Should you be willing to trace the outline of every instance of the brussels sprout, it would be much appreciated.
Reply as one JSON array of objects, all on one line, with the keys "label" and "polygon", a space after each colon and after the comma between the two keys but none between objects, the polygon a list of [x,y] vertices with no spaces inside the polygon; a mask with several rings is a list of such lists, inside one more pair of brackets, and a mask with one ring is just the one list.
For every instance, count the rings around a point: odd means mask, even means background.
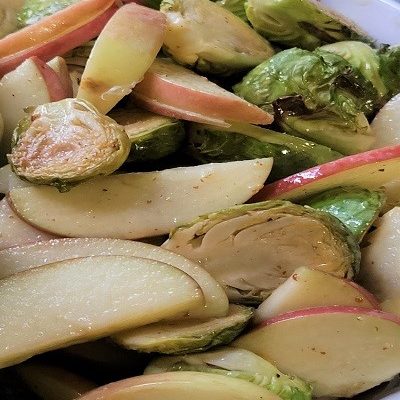
[{"label": "brussels sprout", "polygon": [[365,34],[351,22],[323,7],[318,0],[248,0],[246,4],[246,11],[247,17],[255,29],[269,40],[274,41],[289,47],[296,46],[306,49],[312,50],[323,44],[352,39],[356,40],[365,37]]},{"label": "brussels sprout", "polygon": [[342,155],[324,146],[293,136],[246,124],[233,124],[228,128],[224,128],[200,124],[191,124],[189,129],[188,144],[188,150],[191,155],[202,162],[223,162],[268,157],[273,157],[274,161],[269,180],[276,180],[317,165],[340,158]]},{"label": "brussels sprout", "polygon": [[353,68],[359,71],[367,81],[370,81],[380,96],[384,98],[388,91],[380,75],[380,59],[376,51],[366,43],[355,41],[345,41],[323,46],[319,49],[321,50],[337,54],[349,62]]},{"label": "brussels sprout", "polygon": [[249,351],[237,348],[225,347],[218,350],[197,354],[158,358],[152,361],[145,370],[144,374],[155,374],[172,371],[194,371],[212,373],[224,375],[234,378],[243,379],[266,388],[280,397],[284,400],[311,400],[312,390],[311,386],[296,377],[286,375],[281,372],[274,366],[264,359]]},{"label": "brussels sprout", "polygon": [[167,32],[164,44],[164,50],[178,62],[185,65],[192,66],[203,72],[227,75],[256,66],[273,55],[274,51],[268,42],[255,32],[252,28],[229,11],[208,0],[163,0],[160,7],[167,17]]},{"label": "brussels sprout", "polygon": [[53,14],[81,0],[25,0],[24,6],[17,16],[18,24],[20,28],[33,24],[39,21],[45,17]]},{"label": "brussels sprout", "polygon": [[235,339],[246,326],[253,314],[252,308],[236,305],[230,305],[228,316],[217,318],[211,318],[206,320],[186,319],[188,320],[165,321],[148,325],[143,327],[127,331],[113,337],[116,342],[126,348],[144,352],[157,352],[167,354],[180,354],[203,351],[216,346],[229,343]]},{"label": "brussels sprout", "polygon": [[374,139],[365,114],[370,115],[380,101],[378,93],[370,83],[343,58],[339,55],[319,50],[313,52],[294,48],[280,52],[248,73],[240,83],[234,86],[235,93],[252,103],[257,105],[267,111],[275,110],[275,116],[278,122],[284,130],[291,134],[309,139],[330,147],[344,154],[349,154],[367,151],[372,145]]},{"label": "brussels sprout", "polygon": [[385,204],[385,196],[383,192],[372,191],[357,187],[338,187],[312,196],[301,201],[303,205],[307,205],[313,208],[330,213],[343,222],[343,223],[353,234],[360,242],[378,216],[380,212]]},{"label": "brussels sprout", "polygon": [[216,1],[216,4],[220,5],[234,14],[238,17],[242,19],[243,21],[248,22],[245,9],[245,1],[247,0],[218,0],[220,1]]},{"label": "brussels sprout", "polygon": [[129,139],[123,128],[110,118],[98,113],[94,107],[85,101],[74,99],[67,99],[39,106],[27,117],[20,121],[13,135],[12,151],[8,158],[10,164],[15,173],[21,178],[33,183],[56,186],[60,191],[67,191],[72,185],[98,175],[106,175],[110,174],[120,167],[129,154],[130,144]]},{"label": "brussels sprout", "polygon": [[346,276],[351,277],[358,271],[360,260],[360,252],[358,244],[352,234],[339,220],[327,213],[283,201],[268,201],[260,203],[237,206],[201,217],[190,224],[181,227],[172,232],[163,247],[197,262],[213,276],[224,288],[231,301],[249,304],[257,304],[267,298],[273,290],[286,280],[299,265],[321,270],[340,277]]},{"label": "brussels sprout", "polygon": [[127,160],[129,162],[142,162],[160,159],[176,152],[181,145],[185,137],[184,127],[182,122],[169,117],[165,117],[149,112],[132,108],[114,111],[110,115],[115,121],[124,127],[125,131],[128,136],[131,143],[131,147],[130,154]]},{"label": "brussels sprout", "polygon": [[380,72],[381,76],[386,88],[388,88],[389,92],[387,95],[387,100],[391,98],[400,92],[400,46],[386,46],[378,51],[378,53],[380,60]]}]

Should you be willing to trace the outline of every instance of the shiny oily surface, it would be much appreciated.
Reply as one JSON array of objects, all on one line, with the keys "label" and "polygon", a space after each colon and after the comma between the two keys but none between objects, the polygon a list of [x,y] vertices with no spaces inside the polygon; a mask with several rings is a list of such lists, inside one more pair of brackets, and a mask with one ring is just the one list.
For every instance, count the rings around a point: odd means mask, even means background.
[{"label": "shiny oily surface", "polygon": [[81,257],[112,255],[142,257],[172,265],[187,274],[196,281],[204,295],[205,304],[191,311],[190,316],[197,318],[220,317],[225,316],[228,312],[228,300],[226,294],[217,282],[202,268],[195,263],[179,255],[156,246],[139,242],[115,239],[83,238],[65,238],[39,242],[30,245],[14,247],[0,251],[0,279],[19,272],[42,265],[64,260]]},{"label": "shiny oily surface", "polygon": [[161,374],[140,376],[113,383],[102,387],[87,394],[81,397],[80,400],[186,400],[190,398],[192,400],[202,400],[206,399],[219,400],[279,400],[280,398],[266,389],[243,380],[219,375],[195,372],[170,372]]},{"label": "shiny oily surface", "polygon": [[101,256],[67,260],[26,271],[1,280],[0,287],[0,367],[5,367],[19,362],[39,353],[77,343],[103,337],[130,327],[145,325],[181,313],[185,313],[202,304],[204,299],[196,282],[186,274],[169,265],[155,261],[132,257],[112,256]]}]

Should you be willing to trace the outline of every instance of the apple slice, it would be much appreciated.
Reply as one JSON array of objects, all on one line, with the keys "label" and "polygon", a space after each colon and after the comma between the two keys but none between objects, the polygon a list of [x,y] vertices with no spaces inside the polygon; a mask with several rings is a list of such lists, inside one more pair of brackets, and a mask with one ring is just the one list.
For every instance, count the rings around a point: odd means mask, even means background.
[{"label": "apple slice", "polygon": [[156,261],[136,257],[116,256],[97,256],[62,261],[36,268],[0,280],[0,296],[2,300],[0,312],[0,368],[18,363],[36,354],[73,344],[111,335],[125,329],[141,326],[186,312],[203,304],[204,298],[196,282],[186,274],[170,265]]},{"label": "apple slice", "polygon": [[58,55],[63,54],[72,49],[98,36],[105,25],[118,8],[115,4],[115,0],[84,0],[76,3],[43,19],[37,23],[11,34],[0,40],[0,76],[1,76],[13,70],[25,60],[33,56],[39,56],[43,61],[48,61]]},{"label": "apple slice", "polygon": [[69,371],[53,365],[47,365],[36,363],[25,363],[15,367],[16,373],[20,376],[33,392],[37,394],[41,399],[50,400],[73,400],[94,389],[97,387],[94,383],[89,381],[84,378]]},{"label": "apple slice", "polygon": [[382,310],[387,312],[395,314],[399,316],[400,316],[400,297],[396,297],[388,300],[385,300],[381,305]]},{"label": "apple slice", "polygon": [[138,84],[132,93],[133,97],[138,104],[151,111],[164,115],[197,122],[225,125],[230,121],[245,122],[264,125],[272,123],[273,117],[256,106],[251,104],[235,95],[191,71],[174,63],[170,59],[156,59],[145,75],[143,81]]},{"label": "apple slice", "polygon": [[5,199],[0,200],[0,250],[15,246],[28,244],[29,243],[34,243],[40,241],[56,238],[56,236],[41,231],[28,224],[19,218],[10,207]]},{"label": "apple slice", "polygon": [[129,94],[135,85],[142,80],[145,73],[153,62],[163,43],[166,26],[166,18],[161,12],[133,3],[124,6],[117,11],[104,28],[96,41],[88,60],[81,81],[77,97],[90,102],[101,112],[105,114],[109,112],[125,95]]},{"label": "apple slice", "polygon": [[375,299],[373,295],[360,286],[351,281],[334,276],[318,270],[301,267],[296,270],[285,282],[272,292],[272,294],[256,309],[254,323],[260,323],[265,320],[287,312],[311,307],[337,305],[363,307],[371,309],[380,309],[379,302]]},{"label": "apple slice", "polygon": [[222,288],[210,274],[196,264],[179,255],[159,247],[144,243],[125,240],[112,239],[80,238],[68,239],[56,239],[24,246],[14,247],[0,252],[0,280],[13,274],[46,264],[74,258],[91,256],[112,255],[132,256],[151,259],[172,265],[190,276],[197,282],[203,293],[205,301],[204,305],[192,311],[189,316],[193,318],[206,318],[227,316],[228,310],[228,299]]},{"label": "apple slice", "polygon": [[5,129],[0,152],[4,156],[10,149],[12,132],[16,127],[20,119],[24,117],[26,108],[64,99],[68,94],[58,76],[47,64],[36,57],[32,57],[24,62],[15,70],[4,76],[0,82],[0,107],[4,120],[4,127]]},{"label": "apple slice", "polygon": [[73,98],[73,90],[72,81],[69,72],[67,64],[64,58],[57,56],[48,62],[47,65],[55,71],[58,76],[64,90],[66,94],[66,98]]},{"label": "apple slice", "polygon": [[8,164],[0,168],[0,193],[4,194],[8,193],[8,191],[14,188],[24,187],[29,186],[33,185],[32,184],[26,181],[21,180],[11,169],[10,165]]},{"label": "apple slice", "polygon": [[100,400],[98,399],[119,400],[137,399],[144,400],[186,400],[189,398],[192,400],[202,400],[206,399],[219,400],[247,400],[251,399],[264,400],[280,400],[280,397],[262,387],[244,380],[221,375],[198,372],[178,371],[180,372],[169,372],[160,374],[144,375],[116,382],[110,384],[99,388],[81,397],[80,400]]},{"label": "apple slice", "polygon": [[298,200],[319,192],[340,186],[357,186],[372,190],[379,188],[392,180],[397,176],[400,168],[400,145],[396,145],[370,151],[349,156],[314,167],[267,185],[251,200],[255,202],[271,199],[275,199]]},{"label": "apple slice", "polygon": [[200,215],[209,213],[245,202],[261,188],[271,169],[273,159],[250,160],[171,169],[157,172],[120,174],[93,179],[78,186],[66,193],[59,193],[54,187],[36,186],[12,190],[8,196],[10,203],[20,217],[35,227],[65,237],[98,237],[128,239],[135,239],[165,234],[175,227],[188,223]]},{"label": "apple slice", "polygon": [[381,218],[378,222],[378,227],[364,239],[366,244],[362,249],[362,261],[360,273],[358,278],[362,285],[364,286],[377,296],[381,301],[400,296],[400,249],[399,245],[400,237],[400,207],[395,207]]},{"label": "apple slice", "polygon": [[265,321],[252,331],[234,342],[234,346],[251,351],[272,362],[285,373],[297,376],[312,384],[314,396],[351,397],[390,379],[400,372],[400,317],[380,311],[351,307],[338,306],[306,309],[287,313]]}]

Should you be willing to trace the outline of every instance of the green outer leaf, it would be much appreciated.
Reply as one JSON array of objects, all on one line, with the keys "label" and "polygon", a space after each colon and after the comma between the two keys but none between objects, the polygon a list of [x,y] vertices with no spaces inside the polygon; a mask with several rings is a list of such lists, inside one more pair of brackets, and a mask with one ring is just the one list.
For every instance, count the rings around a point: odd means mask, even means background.
[{"label": "green outer leaf", "polygon": [[162,0],[142,0],[142,4],[148,7],[159,10]]},{"label": "green outer leaf", "polygon": [[220,0],[215,3],[225,8],[230,11],[238,17],[242,19],[243,21],[248,22],[247,15],[246,17],[245,4],[246,0]]},{"label": "green outer leaf", "polygon": [[286,375],[281,372],[274,366],[267,361],[248,351],[226,347],[215,351],[193,355],[173,357],[166,357],[154,360],[145,370],[145,374],[159,373],[171,371],[192,371],[214,373],[245,380],[266,388],[279,396],[284,400],[311,400],[312,390],[311,386],[296,377]]},{"label": "green outer leaf", "polygon": [[[67,7],[80,1],[81,0],[25,0],[25,4],[23,8],[19,13],[17,17],[19,28],[22,28],[26,26],[31,25],[39,21],[45,17],[53,14]],[[9,0],[10,2],[15,1],[13,0]]]},{"label": "green outer leaf", "polygon": [[190,124],[187,149],[192,156],[203,163],[214,162],[223,162],[268,157],[273,157],[274,161],[269,180],[277,180],[308,168],[341,158],[341,154],[334,151],[329,148],[297,137],[246,124],[233,124],[228,128],[218,128],[210,125],[196,124]]},{"label": "green outer leaf", "polygon": [[380,213],[385,203],[386,197],[383,192],[372,191],[356,187],[338,187],[312,196],[302,200],[302,204],[307,205],[311,207],[331,214],[340,220],[354,235],[359,242],[360,242]]},{"label": "green outer leaf", "polygon": [[390,47],[386,46],[379,50],[378,53],[380,60],[380,71],[382,79],[389,90],[389,92],[387,95],[387,100],[393,97],[400,92],[400,45]]},{"label": "green outer leaf", "polygon": [[[167,321],[153,324],[117,335],[114,339],[117,343],[128,349],[144,352],[156,352],[166,354],[183,354],[204,351],[216,346],[229,344],[241,333],[248,323],[253,314],[253,309],[239,305],[230,305],[230,312],[226,317],[214,318],[207,320],[196,320],[178,321],[173,325],[172,330]],[[166,330],[164,335],[157,334],[165,328]],[[150,336],[146,338],[146,332],[150,332]],[[176,331],[174,332],[173,326],[176,326]]]},{"label": "green outer leaf", "polygon": [[234,86],[235,93],[250,102],[259,106],[269,112],[275,111],[276,121],[284,130],[293,135],[300,136],[332,148],[342,153],[349,154],[368,150],[374,141],[373,136],[364,112],[370,114],[380,102],[378,94],[371,84],[343,58],[335,54],[320,50],[314,52],[293,48],[279,53],[255,68],[246,75],[240,83]]},{"label": "green outer leaf", "polygon": [[246,13],[249,20],[255,29],[269,40],[274,41],[289,47],[296,46],[306,49],[312,50],[324,44],[347,40],[369,40],[355,26],[351,27],[350,21],[343,21],[343,17],[340,18],[314,1],[304,0],[247,0],[246,7]]}]

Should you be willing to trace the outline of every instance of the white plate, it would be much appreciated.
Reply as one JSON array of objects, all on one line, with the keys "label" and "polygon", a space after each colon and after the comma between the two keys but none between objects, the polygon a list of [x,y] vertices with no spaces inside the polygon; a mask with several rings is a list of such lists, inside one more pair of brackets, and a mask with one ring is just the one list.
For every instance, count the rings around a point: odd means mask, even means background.
[{"label": "white plate", "polygon": [[380,43],[393,44],[400,44],[400,2],[392,0],[320,0],[322,4],[327,6],[339,12],[355,22]]}]

